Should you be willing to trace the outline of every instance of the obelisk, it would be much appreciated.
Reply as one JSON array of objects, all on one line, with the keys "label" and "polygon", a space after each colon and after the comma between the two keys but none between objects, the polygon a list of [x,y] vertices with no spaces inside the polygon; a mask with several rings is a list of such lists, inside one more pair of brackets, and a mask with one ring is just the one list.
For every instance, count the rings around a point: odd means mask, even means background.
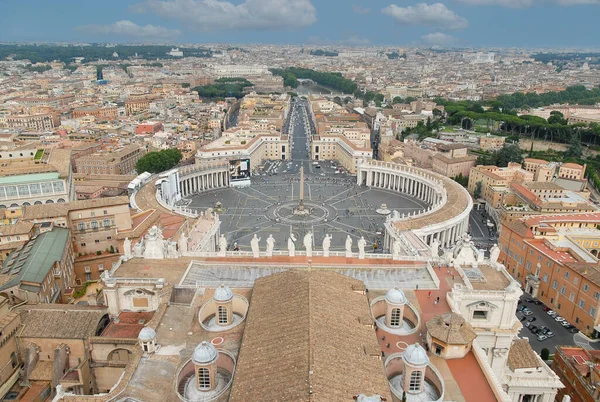
[{"label": "obelisk", "polygon": [[304,172],[303,165],[300,170],[300,181],[299,200],[301,205],[302,205],[304,194]]}]

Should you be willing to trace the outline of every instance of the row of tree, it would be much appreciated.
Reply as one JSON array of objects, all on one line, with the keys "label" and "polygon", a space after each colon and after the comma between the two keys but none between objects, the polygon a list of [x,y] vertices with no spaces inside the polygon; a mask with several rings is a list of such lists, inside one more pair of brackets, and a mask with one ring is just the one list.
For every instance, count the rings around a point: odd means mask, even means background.
[{"label": "row of tree", "polygon": [[171,148],[158,151],[149,152],[138,160],[136,164],[136,171],[139,173],[146,172],[153,173],[157,173],[165,171],[174,167],[182,160],[182,154],[180,150],[176,148]]},{"label": "row of tree", "polygon": [[253,86],[253,84],[244,78],[238,78],[224,78],[218,79],[212,84],[194,87],[192,90],[197,92],[201,98],[214,99],[220,99],[228,97],[242,98],[245,94],[245,88]]},{"label": "row of tree", "polygon": [[284,85],[296,88],[298,85],[297,79],[310,79],[318,84],[347,94],[354,94],[358,88],[357,84],[351,80],[344,78],[341,73],[327,72],[322,72],[306,68],[291,67],[284,69],[271,69],[270,71],[275,75],[282,76],[284,79]]}]

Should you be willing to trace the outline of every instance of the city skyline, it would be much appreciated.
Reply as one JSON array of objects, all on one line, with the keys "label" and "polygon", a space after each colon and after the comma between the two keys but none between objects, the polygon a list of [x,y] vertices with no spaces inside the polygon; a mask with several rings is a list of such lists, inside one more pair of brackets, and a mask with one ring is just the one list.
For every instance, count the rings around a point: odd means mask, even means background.
[{"label": "city skyline", "polygon": [[313,0],[250,0],[231,2],[216,0],[179,0],[165,1],[155,0],[119,2],[108,0],[90,12],[89,3],[80,4],[67,0],[61,0],[49,3],[38,0],[28,0],[3,4],[4,13],[0,20],[0,38],[4,42],[72,42],[161,43],[233,43],[296,44],[330,46],[372,46],[377,45],[404,46],[559,48],[598,48],[593,30],[594,18],[600,8],[600,0],[467,0],[419,2],[395,2],[388,0],[342,2],[342,1],[317,2]]}]

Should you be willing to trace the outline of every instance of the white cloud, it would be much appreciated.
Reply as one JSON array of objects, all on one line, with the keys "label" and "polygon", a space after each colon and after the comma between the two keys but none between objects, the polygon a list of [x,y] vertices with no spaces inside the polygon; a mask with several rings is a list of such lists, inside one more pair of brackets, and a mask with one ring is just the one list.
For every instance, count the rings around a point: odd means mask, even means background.
[{"label": "white cloud", "polygon": [[372,11],[371,10],[370,8],[363,8],[362,6],[358,5],[352,5],[352,11],[357,14],[361,14],[363,15],[368,14]]},{"label": "white cloud", "polygon": [[450,35],[444,33],[436,32],[428,34],[422,36],[422,40],[427,43],[433,45],[448,45],[452,44],[456,42],[456,38]]},{"label": "white cloud", "polygon": [[245,0],[239,4],[234,4],[230,2],[221,0],[146,0],[132,6],[131,10],[137,12],[148,12],[164,18],[178,21],[191,28],[201,31],[224,29],[265,29],[280,30],[307,26],[316,22],[316,10],[310,0]]},{"label": "white cloud", "polygon": [[171,39],[181,34],[181,31],[174,29],[169,29],[161,26],[149,25],[141,26],[127,20],[122,20],[110,25],[96,25],[96,24],[80,26],[75,28],[78,32],[86,34],[99,35],[108,35],[121,36],[133,39],[149,40],[164,39]]},{"label": "white cloud", "polygon": [[430,26],[440,29],[465,29],[468,25],[468,21],[464,18],[459,16],[441,3],[435,3],[430,5],[425,3],[419,3],[413,6],[400,7],[393,4],[383,9],[382,13],[392,17],[398,24]]},{"label": "white cloud", "polygon": [[583,4],[591,5],[596,4],[596,5],[600,4],[600,0],[459,0],[461,3],[473,5],[481,5],[500,6],[508,8],[528,8],[537,4],[542,5],[545,3],[555,3],[564,6],[585,5]]}]

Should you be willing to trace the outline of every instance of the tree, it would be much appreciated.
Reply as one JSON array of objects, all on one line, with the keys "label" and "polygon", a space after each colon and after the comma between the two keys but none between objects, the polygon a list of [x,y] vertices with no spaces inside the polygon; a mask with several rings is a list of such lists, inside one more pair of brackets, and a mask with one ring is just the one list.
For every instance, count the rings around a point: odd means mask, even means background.
[{"label": "tree", "polygon": [[170,169],[178,164],[182,157],[181,150],[174,148],[166,149],[156,152],[149,152],[137,161],[136,166],[137,173],[147,172],[152,173],[158,173]]},{"label": "tree", "polygon": [[545,348],[544,347],[541,351],[541,356],[542,360],[547,361],[549,358],[550,353],[549,349]]},{"label": "tree", "polygon": [[476,199],[481,197],[482,187],[482,181],[478,181],[476,184],[473,195]]},{"label": "tree", "polygon": [[548,121],[549,124],[553,124],[566,125],[567,121],[562,113],[558,111],[551,111],[549,116]]},{"label": "tree", "polygon": [[511,162],[515,162],[520,163],[524,160],[520,149],[517,144],[509,144],[511,145],[506,145],[500,150],[494,153],[495,164],[500,167],[505,167]]},{"label": "tree", "polygon": [[575,133],[572,134],[568,149],[564,155],[568,157],[581,158],[581,157],[583,153],[579,134],[575,132]]},{"label": "tree", "polygon": [[399,104],[404,103],[404,100],[400,97],[396,96],[398,97],[394,97],[392,101],[393,104]]}]

